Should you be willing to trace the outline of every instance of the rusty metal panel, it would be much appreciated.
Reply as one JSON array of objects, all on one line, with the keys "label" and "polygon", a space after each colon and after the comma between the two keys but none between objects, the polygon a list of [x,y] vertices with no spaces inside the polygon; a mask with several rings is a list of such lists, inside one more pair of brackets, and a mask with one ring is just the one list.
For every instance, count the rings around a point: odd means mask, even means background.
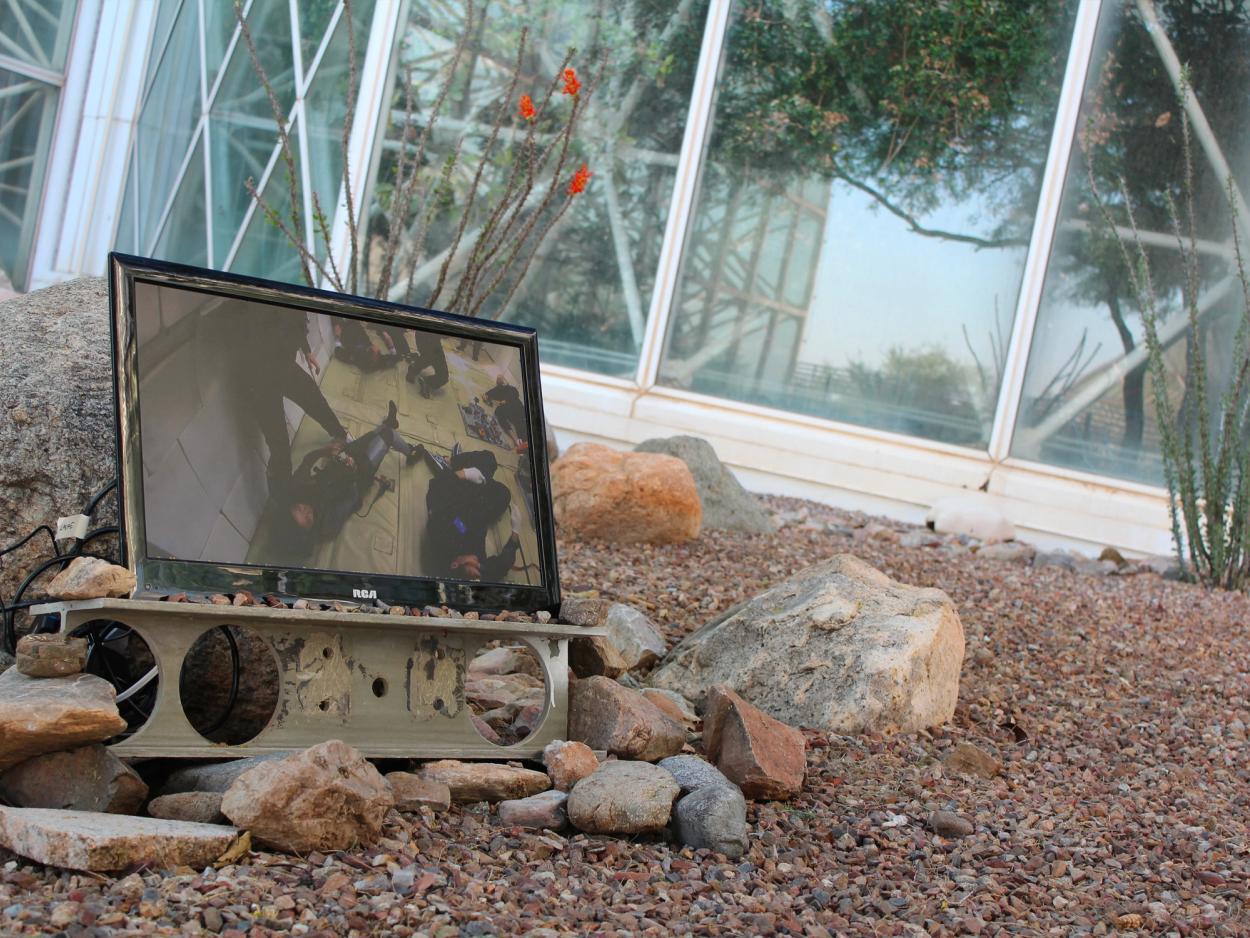
[{"label": "rusty metal panel", "polygon": [[[535,758],[553,740],[565,738],[568,724],[568,639],[603,634],[604,630],[562,625],[328,612],[111,599],[46,604],[31,610],[34,615],[60,614],[62,631],[70,632],[91,622],[114,621],[131,627],[148,644],[158,668],[156,701],[148,720],[131,735],[111,745],[117,755],[135,757],[239,757],[306,747],[331,738],[343,739],[369,757]],[[278,673],[278,700],[270,721],[251,739],[239,745],[216,744],[200,734],[187,719],[179,691],[182,662],[197,639],[224,624],[253,630],[266,643]],[[480,647],[496,639],[526,645],[542,665],[546,699],[541,723],[527,738],[507,746],[490,743],[475,730],[465,696],[466,669]]]}]

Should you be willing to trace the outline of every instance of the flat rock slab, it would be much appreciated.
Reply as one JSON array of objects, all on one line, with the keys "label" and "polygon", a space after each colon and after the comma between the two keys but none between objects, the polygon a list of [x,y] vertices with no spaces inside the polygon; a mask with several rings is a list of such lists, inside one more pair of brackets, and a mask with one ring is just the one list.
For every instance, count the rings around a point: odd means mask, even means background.
[{"label": "flat rock slab", "polygon": [[454,760],[439,760],[421,766],[415,774],[423,780],[442,783],[449,788],[452,800],[459,803],[494,802],[527,798],[551,787],[551,783],[546,773],[495,763],[471,763]]},{"label": "flat rock slab", "polygon": [[233,827],[65,810],[0,807],[0,845],[22,856],[47,865],[80,870],[111,871],[142,865],[157,868],[185,866],[200,870],[224,854],[239,834]]},{"label": "flat rock slab", "polygon": [[55,678],[36,678],[25,676],[12,667],[0,675],[0,772],[34,756],[106,740],[125,730],[127,725],[118,712],[113,685],[101,678],[86,674]]}]

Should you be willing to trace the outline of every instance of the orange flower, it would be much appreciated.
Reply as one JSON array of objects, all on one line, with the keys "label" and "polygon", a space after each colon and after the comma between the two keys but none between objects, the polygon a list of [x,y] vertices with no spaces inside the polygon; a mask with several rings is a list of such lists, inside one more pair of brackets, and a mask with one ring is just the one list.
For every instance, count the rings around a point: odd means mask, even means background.
[{"label": "orange flower", "polygon": [[587,164],[583,163],[580,168],[576,171],[570,182],[568,190],[570,196],[583,192],[592,174],[588,169]]},{"label": "orange flower", "polygon": [[563,82],[564,80],[563,94],[570,95],[577,95],[580,89],[581,85],[573,68],[566,68],[563,73]]},{"label": "orange flower", "polygon": [[530,95],[526,94],[521,96],[519,102],[519,110],[521,117],[527,120],[533,120],[536,114],[536,110]]}]

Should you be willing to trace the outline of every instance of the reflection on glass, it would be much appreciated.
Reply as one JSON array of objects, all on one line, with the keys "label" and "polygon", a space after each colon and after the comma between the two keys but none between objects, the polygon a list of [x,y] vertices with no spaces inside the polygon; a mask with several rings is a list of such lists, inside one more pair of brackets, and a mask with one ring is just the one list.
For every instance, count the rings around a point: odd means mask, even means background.
[{"label": "reflection on glass", "polygon": [[[268,279],[292,282],[304,282],[299,256],[286,235],[258,205],[248,222],[236,254],[228,269],[234,272]],[[287,165],[276,152],[276,144],[269,158],[274,161],[273,169],[260,192],[264,202],[289,231],[295,230],[291,215],[291,199]],[[292,141],[296,176],[300,173],[301,166],[298,143],[301,127],[297,121],[289,129]]]},{"label": "reflection on glass", "polygon": [[[540,328],[545,359],[610,373],[633,374],[649,306],[706,14],[706,0],[656,4],[634,1],[594,6],[568,0],[510,0],[485,7],[485,20],[474,34],[425,156],[433,180],[448,155],[461,145],[460,160],[446,187],[432,186],[417,215],[420,225],[430,220],[429,235],[417,257],[415,232],[406,234],[400,251],[404,273],[391,298],[427,303],[445,250],[452,242],[469,187],[485,150],[497,107],[506,107],[507,120],[479,198],[479,208],[493,207],[506,178],[508,146],[524,132],[525,123],[517,114],[517,97],[530,92],[537,102],[570,45],[578,48],[577,63],[584,83],[605,54],[611,63],[580,128],[577,148],[559,185],[566,185],[573,168],[585,161],[594,174],[587,189],[553,227],[507,307],[501,308],[512,284],[504,285],[483,313]],[[392,199],[400,141],[413,148],[428,118],[441,72],[451,59],[464,26],[461,5],[413,4],[403,31],[391,115],[373,191],[374,210],[367,222],[371,247],[369,277],[377,279],[386,228],[382,210]],[[508,90],[522,27],[531,29],[518,90]],[[405,128],[405,81],[414,90],[414,126]],[[556,94],[554,107],[567,110],[568,100]]]},{"label": "reflection on glass", "polygon": [[201,110],[199,61],[198,9],[196,3],[184,3],[174,22],[138,121],[134,144],[138,177],[136,214],[137,220],[138,248],[142,254],[149,251],[191,142]]},{"label": "reflection on glass", "polygon": [[207,234],[205,221],[204,152],[202,142],[198,142],[153,251],[153,257],[203,266],[207,263]]},{"label": "reflection on glass", "polygon": [[37,210],[57,102],[57,89],[31,78],[0,69],[0,271],[20,288],[24,286],[27,254],[33,238],[34,218]]},{"label": "reflection on glass", "polygon": [[0,6],[0,55],[8,56],[22,63],[54,71],[63,70],[76,7],[76,0],[5,0]]},{"label": "reflection on glass", "polygon": [[774,0],[740,0],[734,7],[708,147],[659,376],[664,384],[958,444],[985,446],[995,404],[1076,4],[1038,0],[1005,5],[927,4],[855,0],[795,5]]},{"label": "reflection on glass", "polygon": [[446,335],[139,281],[135,293],[144,529],[149,557],[504,583],[540,585],[533,473],[526,432],[525,389],[519,347],[491,342],[465,343]]},{"label": "reflection on glass", "polygon": [[[1241,293],[1233,275],[1231,210],[1225,189],[1228,171],[1241,194],[1250,183],[1250,108],[1244,92],[1250,85],[1250,13],[1244,5],[1214,6],[1172,2],[1114,0],[1103,4],[1059,221],[1033,341],[1013,444],[1015,456],[1157,485],[1163,478],[1151,383],[1146,373],[1140,311],[1121,251],[1121,242],[1137,250],[1127,210],[1131,207],[1163,308],[1160,331],[1168,345],[1169,382],[1165,392],[1176,404],[1192,391],[1185,381],[1185,361],[1192,352],[1204,353],[1215,385],[1208,400],[1216,408],[1234,362],[1233,344]],[[1169,198],[1184,208],[1185,163],[1180,99],[1181,71],[1166,64],[1172,57],[1188,64],[1192,117],[1205,119],[1212,132],[1206,139],[1192,133],[1193,191],[1198,255],[1202,258],[1202,311],[1196,331],[1190,328],[1179,301],[1183,270],[1168,206]],[[1117,230],[1111,233],[1091,190],[1091,177]],[[1148,27],[1142,16],[1157,15],[1157,26]]]},{"label": "reflection on glass", "polygon": [[[240,40],[236,45],[209,113],[213,207],[214,257],[217,266],[222,266],[251,202],[245,183],[250,177],[258,185],[277,139],[273,112],[265,89],[258,78],[245,44]],[[258,57],[285,115],[295,101],[295,81],[289,10],[285,3],[254,4],[247,19]]]}]

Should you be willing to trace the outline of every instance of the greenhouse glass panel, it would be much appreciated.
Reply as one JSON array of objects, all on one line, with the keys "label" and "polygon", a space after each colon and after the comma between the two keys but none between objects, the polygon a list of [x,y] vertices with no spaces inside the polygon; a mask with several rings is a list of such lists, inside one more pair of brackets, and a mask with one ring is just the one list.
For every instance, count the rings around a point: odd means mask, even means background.
[{"label": "greenhouse glass panel", "polygon": [[[541,218],[535,224],[552,226],[527,268],[523,257],[478,312],[540,328],[545,360],[612,374],[633,376],[648,314],[707,12],[706,0],[653,3],[640,0],[591,7],[571,0],[503,0],[475,7],[486,17],[466,30],[464,3],[412,4],[399,47],[385,137],[366,212],[368,281],[377,284],[384,265],[400,152],[415,153],[430,117],[442,73],[463,43],[466,51],[427,146],[413,224],[399,238],[391,298],[447,306],[449,292],[434,298],[440,264],[467,212],[468,223],[452,264],[452,283],[504,188],[529,126],[519,111],[519,95],[528,93],[539,106],[569,46],[578,48],[574,67],[587,88],[600,60],[609,63],[555,186],[560,205],[575,169],[585,162],[592,175],[588,186],[558,219]],[[572,103],[557,87],[549,112],[535,126],[538,143],[550,143]],[[468,194],[490,140],[499,108],[504,120],[473,208],[468,208]],[[523,27],[530,31],[516,89],[509,85]],[[458,161],[443,183],[439,181],[447,158],[458,151]],[[552,185],[550,174],[539,174],[535,183],[538,195]],[[412,90],[412,114],[407,117],[408,88]]]},{"label": "greenhouse glass panel", "polygon": [[0,68],[0,269],[6,278],[22,289],[25,283],[27,253],[30,248],[57,104],[57,89],[32,78]]},{"label": "greenhouse glass panel", "polygon": [[739,0],[734,6],[699,188],[684,252],[659,379],[665,385],[981,449],[989,438],[1077,4],[1075,0],[932,4],[901,0],[835,0],[820,4],[794,4],[780,0]]},{"label": "greenhouse glass panel", "polygon": [[[1175,408],[1196,391],[1187,380],[1186,363],[1192,354],[1204,354],[1213,383],[1206,396],[1212,416],[1233,369],[1246,353],[1233,344],[1243,303],[1232,240],[1234,217],[1239,219],[1242,246],[1248,244],[1245,196],[1250,179],[1250,9],[1247,5],[1109,0],[1103,5],[1057,227],[1031,350],[1012,449],[1013,456],[1151,484],[1163,484],[1163,468],[1153,398],[1160,389]],[[1160,309],[1159,334],[1166,344],[1167,387],[1156,390],[1147,373],[1140,302],[1129,276],[1124,249],[1135,259],[1139,241],[1147,257]],[[1199,303],[1194,327],[1183,307],[1180,290],[1187,275],[1168,203],[1187,218],[1187,192],[1192,193]],[[1186,79],[1179,63],[1187,63],[1189,95],[1181,102]],[[1186,171],[1186,136],[1192,173]]]},{"label": "greenhouse glass panel", "polygon": [[4,0],[0,5],[0,55],[5,55],[31,66],[58,72],[64,69],[77,0]]}]

